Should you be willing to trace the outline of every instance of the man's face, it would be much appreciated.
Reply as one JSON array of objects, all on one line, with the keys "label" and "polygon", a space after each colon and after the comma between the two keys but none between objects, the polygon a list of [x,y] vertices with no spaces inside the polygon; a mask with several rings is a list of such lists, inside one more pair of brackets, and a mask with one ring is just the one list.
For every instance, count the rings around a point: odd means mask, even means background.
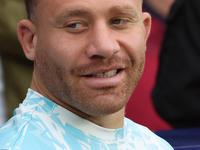
[{"label": "man's face", "polygon": [[52,93],[55,97],[69,105],[72,108],[89,115],[94,116],[101,116],[114,113],[124,108],[139,80],[143,71],[145,60],[145,45],[148,34],[146,25],[150,24],[149,18],[145,20],[145,16],[141,11],[141,0],[55,0],[41,0],[36,9],[36,14],[34,21],[37,30],[35,38],[36,47],[35,56],[35,75],[38,81],[46,87],[48,91]]}]

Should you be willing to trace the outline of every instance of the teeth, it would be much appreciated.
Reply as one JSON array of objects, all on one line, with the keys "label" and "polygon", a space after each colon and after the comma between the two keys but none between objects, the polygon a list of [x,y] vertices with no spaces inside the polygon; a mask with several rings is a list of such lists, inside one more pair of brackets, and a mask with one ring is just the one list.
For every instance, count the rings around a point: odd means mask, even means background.
[{"label": "teeth", "polygon": [[92,77],[104,78],[114,76],[117,72],[117,70],[113,70],[108,72],[96,74],[92,75]]}]

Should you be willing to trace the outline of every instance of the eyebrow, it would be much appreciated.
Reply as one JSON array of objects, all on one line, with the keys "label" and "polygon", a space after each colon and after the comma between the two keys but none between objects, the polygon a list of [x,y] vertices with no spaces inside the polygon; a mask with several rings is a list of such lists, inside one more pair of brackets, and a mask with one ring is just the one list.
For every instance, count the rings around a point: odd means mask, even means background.
[{"label": "eyebrow", "polygon": [[126,14],[130,14],[135,17],[139,15],[138,14],[136,8],[135,9],[132,5],[128,4],[123,4],[125,5],[116,5],[110,8],[109,11],[112,13],[119,13]]},{"label": "eyebrow", "polygon": [[68,17],[79,16],[83,16],[89,14],[89,13],[86,9],[80,8],[77,8],[73,9],[68,9],[64,10],[60,13],[55,16],[56,23],[58,23],[63,20],[67,18]]}]

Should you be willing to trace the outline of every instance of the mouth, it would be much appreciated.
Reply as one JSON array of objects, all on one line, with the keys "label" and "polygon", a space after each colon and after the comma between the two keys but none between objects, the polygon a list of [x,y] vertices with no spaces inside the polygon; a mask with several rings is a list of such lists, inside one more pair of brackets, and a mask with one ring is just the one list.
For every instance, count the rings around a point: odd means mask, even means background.
[{"label": "mouth", "polygon": [[107,72],[97,73],[97,74],[85,75],[88,77],[101,78],[106,78],[111,77],[119,73],[122,69],[115,69],[117,70],[112,70]]}]

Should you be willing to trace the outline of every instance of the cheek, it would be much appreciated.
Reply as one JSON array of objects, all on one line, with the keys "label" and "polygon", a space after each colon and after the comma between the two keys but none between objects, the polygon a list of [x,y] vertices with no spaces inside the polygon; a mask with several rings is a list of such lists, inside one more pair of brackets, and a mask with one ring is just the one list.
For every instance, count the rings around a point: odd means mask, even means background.
[{"label": "cheek", "polygon": [[43,48],[45,49],[47,57],[53,61],[58,63],[60,65],[65,66],[69,66],[75,62],[71,62],[76,59],[76,53],[75,55],[76,50],[70,45],[72,44],[68,44],[68,42],[64,40],[60,40],[52,39],[47,42],[41,44],[43,44]]},{"label": "cheek", "polygon": [[65,66],[67,62],[67,65],[72,65],[76,66],[76,65],[81,62],[78,61],[83,60],[85,59],[82,57],[86,56],[82,54],[84,54],[84,43],[82,40],[78,40],[70,39],[69,37],[65,36],[55,36],[54,38],[50,39],[50,41],[47,48],[52,50],[54,54],[52,55],[58,59],[64,61]]},{"label": "cheek", "polygon": [[142,59],[145,54],[145,43],[144,38],[143,38],[140,36],[130,36],[125,38],[124,38],[122,42],[121,43],[122,46],[125,50],[124,51],[128,56],[131,60],[135,62],[140,61],[141,57]]}]

